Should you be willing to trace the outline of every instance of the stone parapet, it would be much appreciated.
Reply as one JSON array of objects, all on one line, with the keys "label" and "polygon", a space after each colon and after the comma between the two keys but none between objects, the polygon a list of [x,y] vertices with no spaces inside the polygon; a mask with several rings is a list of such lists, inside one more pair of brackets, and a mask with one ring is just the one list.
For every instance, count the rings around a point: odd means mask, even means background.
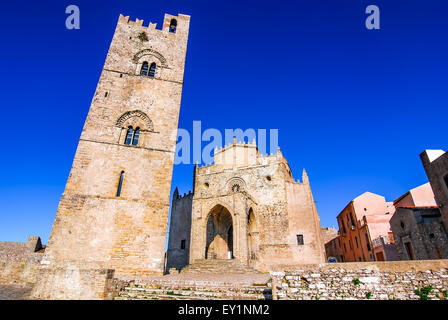
[{"label": "stone parapet", "polygon": [[[271,272],[273,299],[280,300],[288,299],[313,300],[362,300],[366,299],[383,300],[401,300],[436,299],[444,300],[448,298],[448,260],[433,260],[429,261],[368,262],[362,263],[342,263],[311,265],[304,265],[295,270]],[[426,297],[420,293],[424,287],[429,291]]]}]

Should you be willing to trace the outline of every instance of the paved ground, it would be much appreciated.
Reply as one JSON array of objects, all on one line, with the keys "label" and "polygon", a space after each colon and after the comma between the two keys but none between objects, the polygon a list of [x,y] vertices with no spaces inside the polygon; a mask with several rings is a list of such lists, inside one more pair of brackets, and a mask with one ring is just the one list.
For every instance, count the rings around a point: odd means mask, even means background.
[{"label": "paved ground", "polygon": [[32,288],[32,286],[22,286],[4,285],[0,285],[0,300],[24,300],[28,298],[31,292]]}]

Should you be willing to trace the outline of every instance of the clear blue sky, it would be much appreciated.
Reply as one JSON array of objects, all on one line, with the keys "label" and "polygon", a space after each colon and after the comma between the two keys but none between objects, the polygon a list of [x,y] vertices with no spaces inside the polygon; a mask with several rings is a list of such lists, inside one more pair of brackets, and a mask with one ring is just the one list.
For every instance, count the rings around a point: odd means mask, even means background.
[{"label": "clear blue sky", "polygon": [[[323,227],[336,225],[336,216],[351,199],[366,191],[378,193],[390,200],[427,181],[418,155],[426,148],[447,149],[448,27],[448,4],[446,0],[408,1],[401,0],[275,1],[100,1],[9,1],[2,3],[0,64],[2,72],[0,79],[2,119],[0,199],[0,241],[25,241],[28,235],[37,235],[47,242],[60,198],[68,176],[77,144],[117,21],[119,13],[161,24],[164,13],[192,15],[179,127],[192,130],[192,120],[201,120],[204,128],[279,128],[279,143],[292,168],[294,177],[299,178],[303,167],[307,169]],[[175,166],[172,190],[177,185],[182,193],[192,189],[192,166]],[[374,3],[381,8],[381,30],[368,31],[365,27],[365,7]],[[79,5],[81,12],[81,30],[65,29],[65,7],[71,4]]]}]

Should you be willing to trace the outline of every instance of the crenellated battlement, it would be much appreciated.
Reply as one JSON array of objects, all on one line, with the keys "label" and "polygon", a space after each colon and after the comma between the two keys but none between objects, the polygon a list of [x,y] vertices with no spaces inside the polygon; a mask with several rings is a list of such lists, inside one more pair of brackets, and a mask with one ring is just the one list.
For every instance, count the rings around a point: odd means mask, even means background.
[{"label": "crenellated battlement", "polygon": [[178,191],[178,190],[177,186],[173,194],[173,201],[180,200],[187,198],[191,198],[195,195],[194,194],[190,189],[188,193],[184,193],[183,195],[180,195]]},{"label": "crenellated battlement", "polygon": [[266,154],[260,153],[255,139],[251,142],[238,141],[235,137],[232,143],[229,143],[223,147],[215,147],[213,154],[213,159],[212,163],[201,165],[196,162],[196,170],[197,174],[212,173],[220,172],[227,169],[238,167],[248,167],[260,165],[267,165],[276,162],[285,162],[289,166],[279,147],[276,153]]},{"label": "crenellated battlement", "polygon": [[258,148],[256,144],[256,140],[254,139],[252,143],[250,142],[247,143],[243,141],[244,142],[238,142],[235,137],[233,140],[233,143],[229,143],[223,147],[215,147],[214,151],[214,155],[218,155],[217,154],[225,151],[236,146],[236,147],[240,147],[255,148],[257,151],[258,153]]},{"label": "crenellated battlement", "polygon": [[180,14],[176,15],[165,14],[163,23],[161,29],[157,29],[157,23],[148,22],[148,25],[144,25],[144,20],[136,18],[135,20],[131,20],[129,16],[125,16],[122,14],[120,14],[118,22],[120,24],[124,24],[139,28],[143,31],[148,30],[155,30],[166,33],[170,33],[169,30],[170,24],[173,19],[177,22],[177,30],[182,33],[184,32],[184,22],[189,22],[191,16]]}]

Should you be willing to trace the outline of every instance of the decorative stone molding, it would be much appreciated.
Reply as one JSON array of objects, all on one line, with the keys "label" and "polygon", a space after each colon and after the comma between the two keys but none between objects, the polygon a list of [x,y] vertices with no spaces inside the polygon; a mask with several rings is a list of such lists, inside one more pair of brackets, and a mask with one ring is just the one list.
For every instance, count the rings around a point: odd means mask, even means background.
[{"label": "decorative stone molding", "polygon": [[235,178],[231,178],[226,184],[227,185],[226,189],[228,192],[229,193],[233,193],[246,191],[246,184],[244,180],[238,177],[233,177]]},{"label": "decorative stone molding", "polygon": [[135,110],[133,111],[129,111],[125,113],[117,120],[116,125],[116,126],[121,128],[125,128],[124,124],[127,120],[132,118],[135,117],[139,118],[139,119],[145,126],[146,127],[140,129],[148,131],[154,131],[153,124],[150,118],[143,112],[139,110]]},{"label": "decorative stone molding", "polygon": [[140,59],[144,56],[149,55],[154,57],[158,59],[161,63],[162,67],[167,68],[168,68],[167,62],[163,55],[160,53],[152,49],[144,49],[134,55],[133,60],[134,63],[139,63]]}]

